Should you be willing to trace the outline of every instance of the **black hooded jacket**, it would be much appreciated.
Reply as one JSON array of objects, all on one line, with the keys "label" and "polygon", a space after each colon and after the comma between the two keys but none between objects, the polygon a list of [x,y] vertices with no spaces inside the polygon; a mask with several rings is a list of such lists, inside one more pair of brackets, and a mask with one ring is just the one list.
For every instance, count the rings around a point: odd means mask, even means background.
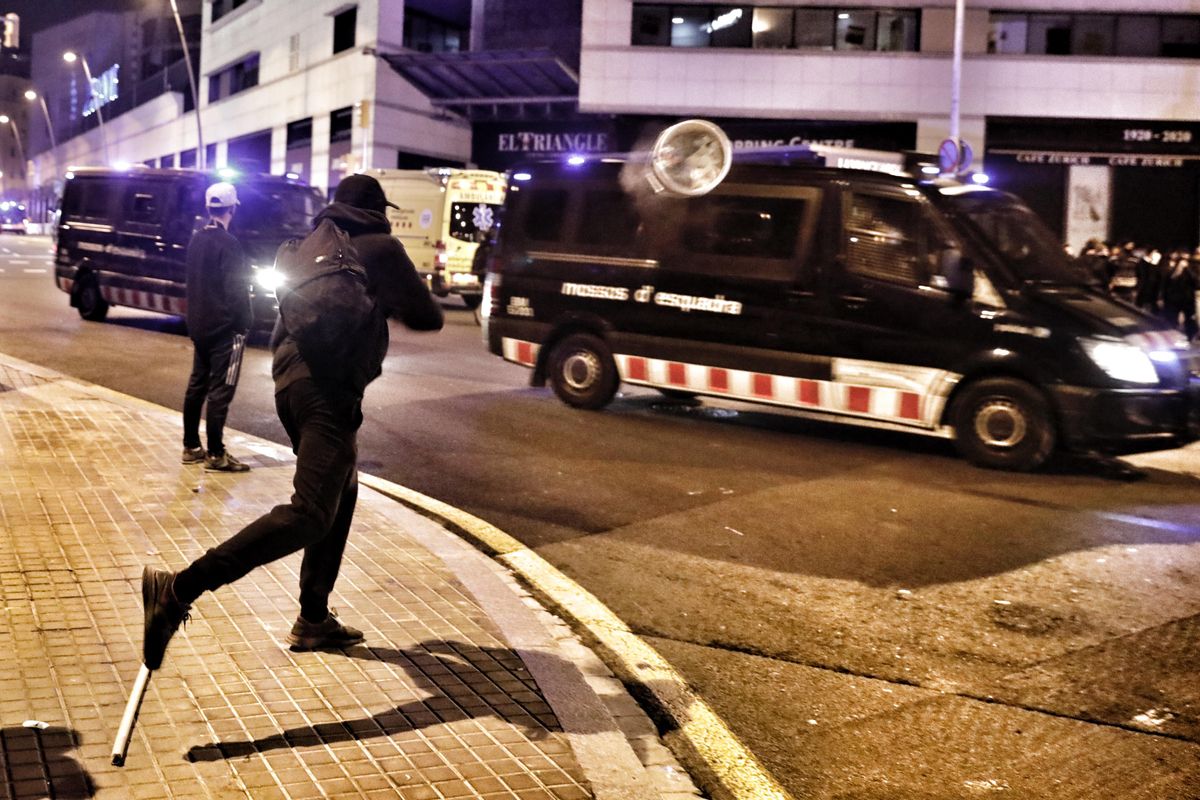
[{"label": "black hooded jacket", "polygon": [[251,326],[253,319],[250,298],[250,267],[239,242],[219,222],[212,221],[193,235],[186,252],[186,285],[187,307],[186,321],[190,338],[198,342],[211,341],[237,334],[245,334]]},{"label": "black hooded jacket", "polygon": [[[364,209],[334,201],[313,218],[314,227],[327,218],[350,236],[359,262],[368,274],[368,290],[377,303],[377,317],[368,328],[372,341],[365,342],[359,352],[372,362],[365,371],[372,380],[379,375],[388,344],[387,318],[396,319],[412,330],[435,331],[443,327],[443,314],[399,241],[391,235],[390,224],[383,213]],[[301,356],[297,344],[288,334],[281,319],[276,322],[271,341],[273,356],[272,372],[277,393],[301,378],[313,376]],[[361,386],[340,385],[326,388],[360,400],[365,389],[365,384]]]}]

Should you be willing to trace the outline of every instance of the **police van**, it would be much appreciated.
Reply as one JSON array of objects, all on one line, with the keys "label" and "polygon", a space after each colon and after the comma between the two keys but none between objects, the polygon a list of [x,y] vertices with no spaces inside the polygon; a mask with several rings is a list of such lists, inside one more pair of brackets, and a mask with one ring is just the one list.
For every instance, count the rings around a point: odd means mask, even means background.
[{"label": "police van", "polygon": [[388,169],[371,169],[366,172],[379,181],[388,199],[398,207],[386,209],[393,233],[399,240],[434,294],[442,298],[452,294],[459,296],[469,308],[479,306],[483,277],[474,270],[474,257],[479,244],[493,228],[505,196],[505,179],[502,173],[484,170],[437,167],[416,170]]},{"label": "police van", "polygon": [[123,169],[83,167],[68,172],[59,211],[55,248],[55,282],[85,320],[102,321],[112,306],[122,306],[182,316],[186,315],[186,249],[193,232],[205,222],[204,191],[212,183],[227,179],[236,185],[240,203],[229,230],[240,240],[252,267],[251,297],[256,327],[273,325],[277,312],[275,293],[278,278],[273,268],[276,249],[286,239],[307,234],[313,217],[325,204],[320,194],[310,186],[282,177],[207,173],[195,170],[135,167]]},{"label": "police van", "polygon": [[963,456],[979,466],[1033,470],[1059,449],[1108,451],[1172,447],[1197,437],[1200,361],[1183,336],[1153,317],[1107,295],[1025,205],[1009,194],[938,175],[937,167],[905,168],[900,158],[839,159],[828,152],[776,151],[741,160],[701,135],[681,145],[662,138],[649,156],[609,157],[529,164],[514,172],[485,288],[484,339],[492,354],[531,368],[533,385],[549,382],[560,400],[578,408],[601,409],[623,382],[665,391],[769,404],[828,420],[952,439]]}]

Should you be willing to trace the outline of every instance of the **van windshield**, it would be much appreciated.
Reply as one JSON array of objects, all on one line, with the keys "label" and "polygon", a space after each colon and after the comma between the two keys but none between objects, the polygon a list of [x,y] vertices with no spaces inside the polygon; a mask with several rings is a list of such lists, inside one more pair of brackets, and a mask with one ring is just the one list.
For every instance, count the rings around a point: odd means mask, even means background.
[{"label": "van windshield", "polygon": [[277,183],[239,183],[238,188],[239,205],[232,225],[234,233],[249,236],[276,236],[281,233],[304,235],[310,230],[313,216],[325,205],[320,195],[310,187]]},{"label": "van windshield", "polygon": [[1010,195],[991,191],[948,195],[943,193],[943,198],[957,214],[966,218],[1003,259],[1005,265],[1018,280],[1060,285],[1086,285],[1094,280],[1084,266],[1066,254],[1062,243],[1028,207]]}]

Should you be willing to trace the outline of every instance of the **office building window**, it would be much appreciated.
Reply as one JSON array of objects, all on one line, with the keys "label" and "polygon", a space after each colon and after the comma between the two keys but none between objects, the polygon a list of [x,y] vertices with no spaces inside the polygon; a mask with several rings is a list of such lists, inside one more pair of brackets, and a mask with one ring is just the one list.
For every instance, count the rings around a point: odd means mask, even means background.
[{"label": "office building window", "polygon": [[339,53],[351,49],[355,46],[355,33],[357,17],[357,6],[342,11],[333,17],[333,54]]},{"label": "office building window", "polygon": [[248,0],[213,0],[212,5],[212,16],[211,21],[216,22],[222,17],[245,4]]},{"label": "office building window", "polygon": [[779,8],[755,8],[753,14],[752,31],[753,39],[752,46],[757,49],[786,48],[792,47],[792,28],[795,11],[791,9]]},{"label": "office building window", "polygon": [[330,143],[345,141],[349,141],[352,137],[353,113],[353,105],[332,111],[330,117]]},{"label": "office building window", "polygon": [[418,10],[406,8],[404,18],[403,47],[420,52],[454,52],[461,51],[468,40],[466,29],[458,27]]},{"label": "office building window", "polygon": [[920,10],[838,7],[792,7],[773,4],[764,6],[634,4],[631,42],[639,46],[722,48],[857,50],[872,51],[917,51],[919,44]]},{"label": "office building window", "polygon": [[212,103],[258,85],[259,53],[253,53],[235,64],[209,75],[209,83],[208,102]]},{"label": "office building window", "polygon": [[1028,13],[996,12],[990,15],[989,52],[999,54],[1070,55],[1160,58],[1200,58],[1200,16],[1193,15]]}]

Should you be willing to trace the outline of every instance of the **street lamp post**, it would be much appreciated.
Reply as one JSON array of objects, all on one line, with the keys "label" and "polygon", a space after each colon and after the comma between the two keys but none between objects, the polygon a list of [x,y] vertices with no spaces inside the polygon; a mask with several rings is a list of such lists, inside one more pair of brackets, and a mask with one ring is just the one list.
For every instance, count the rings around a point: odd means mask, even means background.
[{"label": "street lamp post", "polygon": [[10,126],[13,132],[17,144],[18,154],[20,158],[21,166],[21,174],[24,175],[25,171],[25,157],[22,140],[17,126],[14,119],[5,114],[0,114],[0,125],[6,124]]},{"label": "street lamp post", "polygon": [[956,0],[952,68],[951,104],[950,117],[950,137],[960,149],[960,103],[963,48],[964,19],[964,0]]},{"label": "street lamp post", "polygon": [[94,84],[90,68],[86,59],[82,54],[77,54],[71,51],[63,53],[63,59],[68,63],[73,63],[77,60],[81,63],[89,89],[89,94],[95,102],[95,109],[98,119],[105,162],[109,162],[109,152],[104,120],[101,108],[100,98],[95,97]]},{"label": "street lamp post", "polygon": [[202,170],[206,168],[206,154],[202,131],[201,121],[200,100],[197,89],[190,52],[184,31],[176,0],[170,0],[171,6],[183,51],[191,91],[193,99],[197,133],[197,167]]},{"label": "street lamp post", "polygon": [[54,131],[45,98],[32,89],[26,91],[24,95],[27,100],[31,102],[35,100],[39,101],[46,123],[52,150],[57,148]]}]

